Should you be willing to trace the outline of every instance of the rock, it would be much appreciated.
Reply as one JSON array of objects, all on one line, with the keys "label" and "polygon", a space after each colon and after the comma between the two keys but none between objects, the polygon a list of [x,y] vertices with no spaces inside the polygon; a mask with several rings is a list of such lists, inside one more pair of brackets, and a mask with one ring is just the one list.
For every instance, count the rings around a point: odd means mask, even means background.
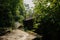
[{"label": "rock", "polygon": [[0,40],[31,40],[35,38],[36,36],[30,34],[26,32],[16,29],[17,30],[14,30],[10,33],[3,36],[0,36]]}]

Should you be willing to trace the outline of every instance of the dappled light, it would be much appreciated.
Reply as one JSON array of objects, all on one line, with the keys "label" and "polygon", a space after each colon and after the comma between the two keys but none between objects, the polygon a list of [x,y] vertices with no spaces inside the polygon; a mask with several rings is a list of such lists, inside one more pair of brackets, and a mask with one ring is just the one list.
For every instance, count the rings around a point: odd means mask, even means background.
[{"label": "dappled light", "polygon": [[59,38],[60,32],[60,0],[0,0],[0,40],[60,40],[60,36]]}]

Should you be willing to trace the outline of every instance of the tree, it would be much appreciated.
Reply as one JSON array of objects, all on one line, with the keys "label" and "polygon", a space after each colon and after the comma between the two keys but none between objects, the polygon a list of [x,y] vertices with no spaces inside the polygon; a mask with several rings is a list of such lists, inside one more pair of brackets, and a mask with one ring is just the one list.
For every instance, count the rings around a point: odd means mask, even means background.
[{"label": "tree", "polygon": [[7,27],[8,28],[9,27],[13,27],[14,26],[14,22],[17,21],[21,20],[20,19],[20,15],[23,14],[24,7],[23,4],[23,0],[0,0],[0,27],[4,28]]},{"label": "tree", "polygon": [[[40,23],[40,25],[38,25],[38,29],[36,31],[37,31],[37,33],[42,34],[42,35],[45,35],[46,38],[46,36],[49,37],[47,38],[49,40],[48,38],[50,38],[51,40],[58,40],[59,39],[57,35],[59,35],[59,31],[60,31],[60,13],[59,10],[60,10],[60,0],[38,0],[37,1],[35,0],[35,4],[36,5],[34,10],[35,10],[35,14],[34,14],[36,17],[35,19],[36,19],[36,23]],[[37,17],[36,15],[38,15]],[[38,31],[40,31],[38,32]],[[50,36],[52,36],[50,37]],[[52,37],[52,38],[51,38]]]}]

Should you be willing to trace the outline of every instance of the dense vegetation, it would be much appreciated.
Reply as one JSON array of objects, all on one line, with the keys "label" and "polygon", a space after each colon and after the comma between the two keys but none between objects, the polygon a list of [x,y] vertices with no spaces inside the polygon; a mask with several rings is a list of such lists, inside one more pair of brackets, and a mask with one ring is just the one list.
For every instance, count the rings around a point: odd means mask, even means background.
[{"label": "dense vegetation", "polygon": [[[35,20],[35,24],[38,24],[37,28],[38,27],[35,32],[38,32],[36,33],[43,35],[44,37],[45,35],[44,40],[58,40],[59,39],[58,35],[59,37],[60,25],[60,0],[36,0],[38,1],[35,0],[34,2],[36,6],[35,5],[34,14],[35,18],[36,16]],[[34,25],[34,27],[35,27],[35,26]]]},{"label": "dense vegetation", "polygon": [[22,11],[24,11],[23,0],[0,0],[0,27],[4,27],[2,28],[9,27],[13,27],[15,22],[17,21],[21,22],[22,19],[21,18],[24,12]]},{"label": "dense vegetation", "polygon": [[[28,21],[26,21],[27,23],[24,24],[24,28],[26,28],[27,31],[28,30],[30,29],[38,34],[43,36],[43,40],[58,40],[59,39],[58,35],[59,37],[60,25],[60,0],[33,0],[33,1],[35,5],[34,10],[29,9],[29,5],[27,4],[25,4],[23,5],[23,0],[0,0],[0,29],[3,28],[15,28],[15,27],[14,23],[17,22],[23,23],[23,20],[25,20],[24,18],[31,18],[29,17],[33,18],[33,20],[27,22]],[[29,25],[29,29],[28,29],[25,27],[28,27]],[[26,10],[25,8],[26,6],[27,8]],[[33,22],[33,26],[32,24]],[[26,25],[25,26],[25,24],[26,24]],[[27,26],[27,24],[28,24],[28,25]],[[25,5],[25,7],[24,6]]]}]

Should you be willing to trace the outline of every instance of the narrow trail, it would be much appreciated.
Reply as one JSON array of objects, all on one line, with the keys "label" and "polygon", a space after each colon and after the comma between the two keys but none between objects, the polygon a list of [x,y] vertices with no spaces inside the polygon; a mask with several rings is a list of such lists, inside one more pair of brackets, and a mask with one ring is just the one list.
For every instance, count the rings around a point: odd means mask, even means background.
[{"label": "narrow trail", "polygon": [[15,30],[14,30],[10,33],[3,36],[0,36],[0,40],[31,40],[35,38],[36,36],[30,34],[21,30],[17,29]]}]

